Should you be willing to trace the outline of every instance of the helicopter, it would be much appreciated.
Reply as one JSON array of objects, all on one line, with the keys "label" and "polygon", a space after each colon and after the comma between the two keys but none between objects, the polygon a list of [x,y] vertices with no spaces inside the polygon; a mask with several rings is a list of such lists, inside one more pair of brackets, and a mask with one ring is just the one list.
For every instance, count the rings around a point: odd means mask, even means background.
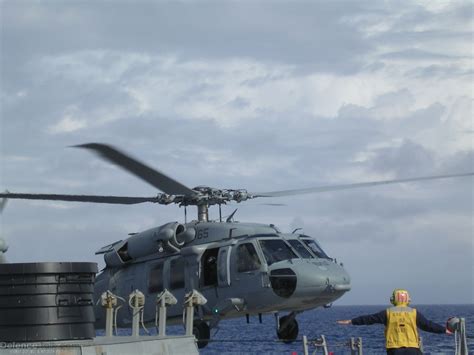
[{"label": "helicopter", "polygon": [[[237,317],[248,317],[258,315],[260,320],[263,314],[275,314],[277,337],[284,342],[292,342],[297,338],[299,330],[296,316],[302,312],[319,307],[328,307],[351,289],[351,279],[343,264],[328,256],[317,240],[296,230],[291,233],[283,233],[273,224],[243,223],[232,220],[235,212],[223,221],[221,206],[231,202],[239,203],[256,198],[278,197],[417,181],[473,176],[472,172],[459,174],[439,175],[267,192],[250,192],[244,189],[221,189],[204,186],[190,188],[112,146],[100,143],[88,143],[73,147],[91,150],[103,159],[120,167],[161,191],[154,197],[14,193],[10,192],[0,193],[2,208],[7,199],[51,200],[129,205],[148,202],[164,205],[177,204],[185,209],[185,223],[171,222],[137,233],[132,233],[127,237],[103,247],[95,253],[104,255],[105,267],[96,277],[94,297],[98,301],[103,293],[109,291],[123,298],[136,289],[144,291],[145,297],[155,297],[165,290],[170,290],[179,302],[168,309],[168,323],[182,323],[183,302],[187,292],[196,289],[207,299],[207,303],[195,308],[194,332],[200,348],[206,346],[211,336],[210,329],[217,328],[220,320]],[[143,311],[143,324],[151,324],[155,321],[156,308],[152,302],[145,304]],[[132,324],[132,311],[123,310],[117,314],[117,326],[128,327]],[[105,314],[100,305],[95,305],[96,328],[105,328]],[[209,220],[209,206],[219,206],[219,221]],[[197,219],[187,222],[187,206],[197,206]],[[280,312],[288,312],[280,318]]]}]

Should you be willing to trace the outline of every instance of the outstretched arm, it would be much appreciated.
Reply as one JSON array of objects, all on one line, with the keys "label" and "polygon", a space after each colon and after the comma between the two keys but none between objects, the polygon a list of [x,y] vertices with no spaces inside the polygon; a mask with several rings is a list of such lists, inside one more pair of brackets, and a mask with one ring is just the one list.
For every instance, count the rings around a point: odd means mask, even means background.
[{"label": "outstretched arm", "polygon": [[387,319],[385,310],[384,310],[377,313],[369,315],[365,315],[357,317],[351,320],[341,320],[337,321],[338,324],[345,325],[351,324],[356,325],[361,325],[382,324],[386,324]]},{"label": "outstretched arm", "polygon": [[446,333],[450,334],[450,333],[445,327],[438,324],[429,320],[423,316],[420,312],[417,312],[417,320],[416,318],[417,323],[417,327],[418,327],[424,331],[428,332],[441,334],[442,333]]}]

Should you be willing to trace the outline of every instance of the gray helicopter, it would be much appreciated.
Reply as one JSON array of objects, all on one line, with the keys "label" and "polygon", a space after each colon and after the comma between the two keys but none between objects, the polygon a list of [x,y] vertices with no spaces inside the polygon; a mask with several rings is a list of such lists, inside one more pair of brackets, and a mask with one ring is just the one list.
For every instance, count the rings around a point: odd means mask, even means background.
[{"label": "gray helicopter", "polygon": [[[210,337],[210,330],[217,327],[221,320],[234,317],[258,315],[260,319],[263,314],[276,314],[277,337],[286,342],[293,342],[298,337],[298,325],[296,317],[301,312],[319,307],[327,307],[351,289],[350,278],[343,266],[327,255],[317,240],[296,230],[291,233],[283,233],[273,224],[238,223],[233,221],[233,214],[223,221],[220,207],[229,202],[243,202],[253,198],[276,197],[348,189],[387,184],[468,176],[474,173],[431,176],[259,193],[253,193],[243,189],[222,189],[200,186],[191,189],[175,180],[114,148],[104,144],[92,143],[76,146],[91,150],[104,159],[117,165],[145,181],[162,192],[152,197],[5,193],[0,194],[2,204],[8,199],[52,200],[118,204],[133,204],[149,202],[167,205],[173,203],[185,207],[185,223],[171,222],[130,236],[103,247],[95,254],[103,254],[106,266],[96,278],[95,299],[99,299],[101,294],[108,290],[123,298],[136,289],[142,290],[146,297],[155,297],[165,289],[170,290],[179,301],[168,309],[168,322],[181,323],[185,293],[195,289],[202,293],[208,302],[196,307],[196,320],[193,328],[200,347],[205,347]],[[148,325],[154,323],[156,311],[155,304],[151,302],[144,305],[143,322]],[[131,311],[123,310],[117,314],[118,326],[129,327],[133,321]],[[96,312],[96,327],[102,329],[105,325],[104,309],[97,305]],[[187,206],[197,206],[198,219],[186,223],[186,210]],[[209,221],[209,206],[219,205],[219,222]],[[279,312],[288,312],[280,318]]]}]

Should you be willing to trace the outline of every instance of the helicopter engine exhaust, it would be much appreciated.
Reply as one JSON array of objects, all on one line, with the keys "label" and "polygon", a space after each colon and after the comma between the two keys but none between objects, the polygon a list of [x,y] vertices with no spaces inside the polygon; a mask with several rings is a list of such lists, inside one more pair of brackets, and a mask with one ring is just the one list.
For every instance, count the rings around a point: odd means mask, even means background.
[{"label": "helicopter engine exhaust", "polygon": [[181,226],[185,229],[182,231],[177,230],[175,236],[174,241],[176,244],[176,246],[181,247],[195,239],[196,235],[196,230],[193,228],[185,228],[182,224]]},{"label": "helicopter engine exhaust", "polygon": [[162,253],[165,249],[172,252],[177,252],[187,243],[195,239],[196,232],[194,228],[186,228],[186,226],[177,222],[172,222],[161,226],[144,231],[114,245],[112,250],[104,254],[104,258],[107,266],[118,267],[130,261],[153,254]]}]

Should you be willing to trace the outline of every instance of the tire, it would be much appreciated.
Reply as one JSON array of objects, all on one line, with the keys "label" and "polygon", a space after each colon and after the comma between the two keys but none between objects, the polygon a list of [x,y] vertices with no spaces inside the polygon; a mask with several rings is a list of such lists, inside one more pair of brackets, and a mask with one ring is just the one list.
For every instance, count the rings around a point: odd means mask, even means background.
[{"label": "tire", "polygon": [[277,332],[277,335],[279,339],[288,344],[291,343],[296,340],[297,337],[299,332],[299,327],[297,322],[294,318],[290,320],[289,321],[289,316],[284,316],[280,318],[279,323],[279,328]]},{"label": "tire", "polygon": [[193,333],[197,341],[198,348],[201,349],[207,346],[209,342],[210,336],[210,329],[207,323],[201,320],[195,320],[193,324]]}]

